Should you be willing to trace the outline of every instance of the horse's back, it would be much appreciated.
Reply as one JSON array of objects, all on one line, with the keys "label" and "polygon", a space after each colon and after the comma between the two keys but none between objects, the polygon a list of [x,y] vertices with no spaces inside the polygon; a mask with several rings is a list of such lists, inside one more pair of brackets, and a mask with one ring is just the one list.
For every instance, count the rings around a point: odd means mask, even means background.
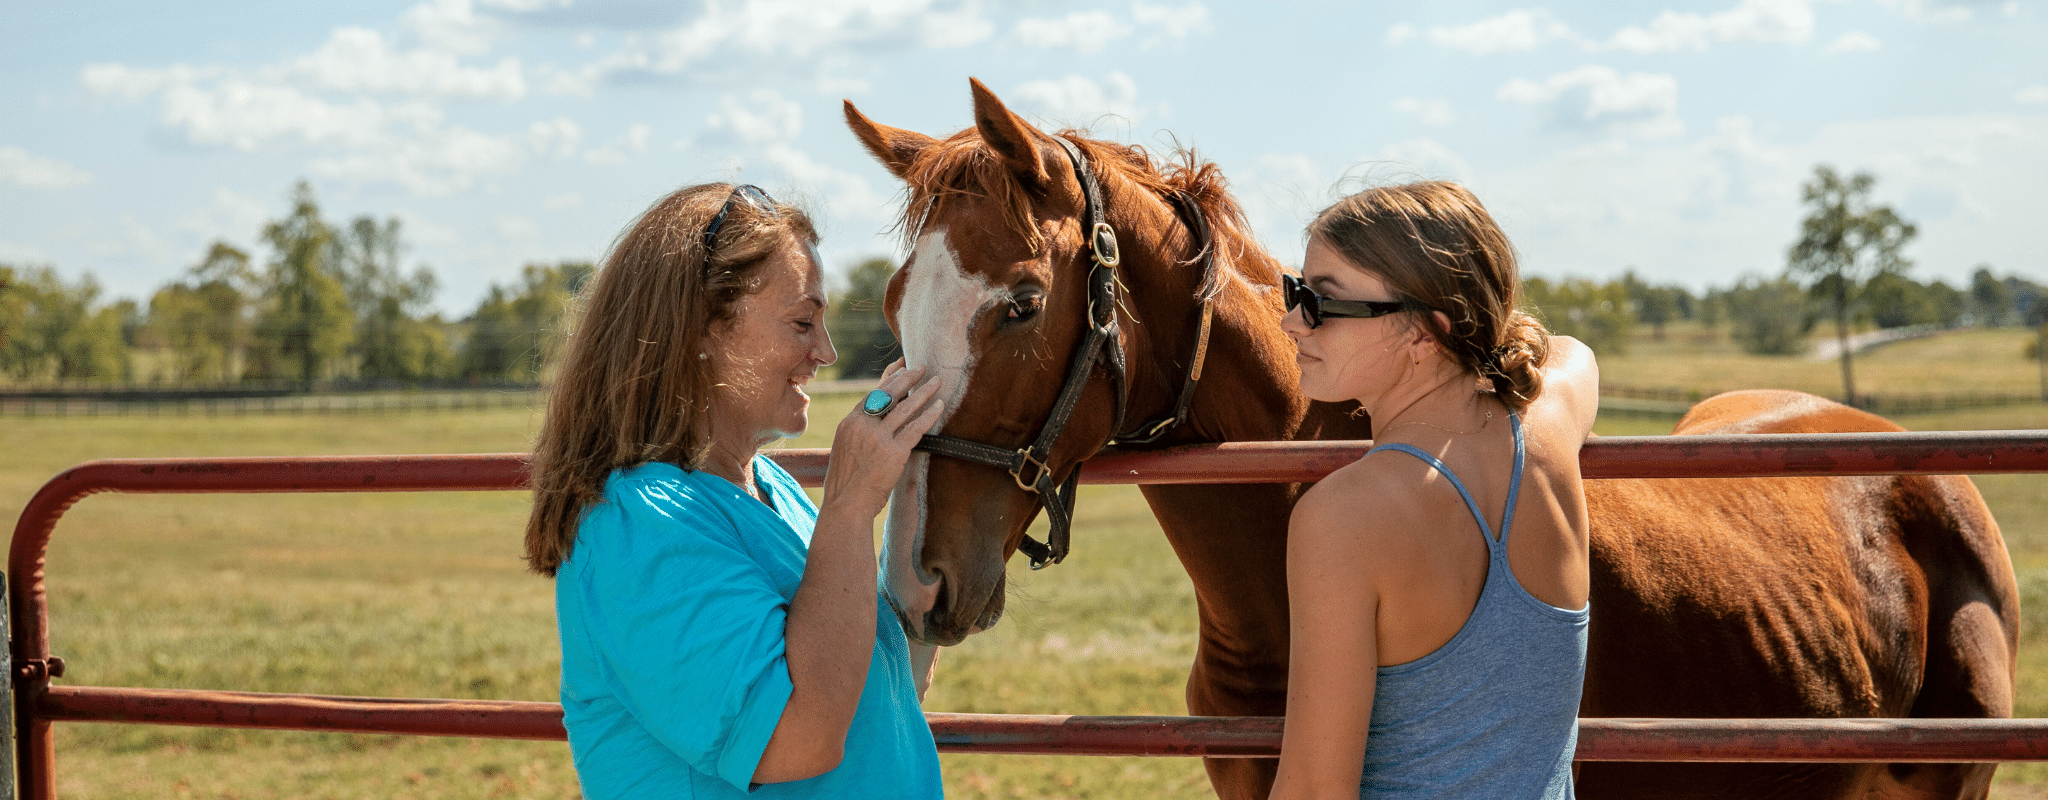
[{"label": "horse's back", "polygon": [[[1593,637],[1583,714],[1598,717],[2009,717],[2018,595],[1996,525],[1965,476],[1905,476],[1608,480],[1587,482],[1586,495],[1593,518]],[[1586,764],[1579,775],[1584,796],[1982,797],[1992,772],[1988,765]],[[1676,426],[1679,435],[1903,431],[1881,417],[1804,393],[1754,389],[1715,396],[1697,405]]]}]

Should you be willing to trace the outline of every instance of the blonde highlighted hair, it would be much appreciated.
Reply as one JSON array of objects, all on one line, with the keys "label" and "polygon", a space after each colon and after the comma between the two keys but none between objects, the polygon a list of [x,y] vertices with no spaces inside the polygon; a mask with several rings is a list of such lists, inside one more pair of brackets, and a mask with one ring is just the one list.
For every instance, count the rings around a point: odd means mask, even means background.
[{"label": "blonde highlighted hair", "polygon": [[[604,482],[613,470],[659,461],[696,469],[708,447],[708,404],[715,381],[708,353],[713,325],[732,318],[737,301],[761,287],[761,265],[788,244],[814,245],[818,238],[811,219],[800,209],[777,202],[769,209],[737,194],[731,184],[706,184],[682,188],[657,201],[623,232],[579,298],[580,309],[560,350],[545,415],[528,467],[534,499],[525,537],[526,560],[534,572],[551,577],[573,551],[578,522],[585,509],[600,498]],[[706,242],[706,229],[722,208],[729,208],[713,240]]]}]

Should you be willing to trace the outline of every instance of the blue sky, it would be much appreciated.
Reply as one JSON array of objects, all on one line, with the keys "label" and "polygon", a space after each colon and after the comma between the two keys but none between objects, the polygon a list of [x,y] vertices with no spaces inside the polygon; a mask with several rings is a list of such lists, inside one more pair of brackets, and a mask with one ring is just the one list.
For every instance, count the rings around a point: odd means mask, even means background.
[{"label": "blue sky", "polygon": [[863,152],[838,117],[842,97],[883,123],[941,135],[971,123],[967,78],[977,76],[1026,117],[1165,152],[1178,141],[1221,165],[1263,239],[1289,264],[1299,261],[1301,224],[1345,189],[1423,177],[1465,181],[1488,203],[1522,253],[1527,274],[1611,278],[1632,267],[1651,280],[1698,288],[1780,271],[1800,215],[1799,185],[1819,162],[1878,175],[1877,196],[1920,225],[1913,275],[1959,282],[1978,264],[2047,281],[2048,3],[1920,0],[1725,0],[1655,3],[1230,3],[1177,0],[1090,4],[1037,0],[848,0],[676,3],[647,0],[419,0],[415,2],[74,2],[7,5],[0,24],[0,261],[51,264],[70,277],[89,271],[114,295],[140,298],[182,273],[217,238],[251,249],[297,179],[311,181],[331,219],[371,213],[402,218],[414,261],[440,274],[439,307],[457,315],[526,262],[598,258],[620,228],[653,199],[684,183],[738,179],[804,198],[823,218],[830,269],[897,250],[887,230],[900,187]]}]

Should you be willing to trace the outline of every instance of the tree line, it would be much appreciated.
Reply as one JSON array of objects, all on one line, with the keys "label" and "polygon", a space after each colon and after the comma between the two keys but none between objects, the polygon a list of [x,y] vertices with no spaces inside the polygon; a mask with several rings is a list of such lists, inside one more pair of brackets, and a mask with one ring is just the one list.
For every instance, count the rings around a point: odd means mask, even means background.
[{"label": "tree line", "polygon": [[[90,274],[68,283],[50,268],[0,264],[0,375],[18,382],[78,379],[186,383],[230,383],[253,380],[306,383],[350,379],[416,384],[435,382],[500,383],[538,381],[544,351],[594,266],[582,260],[528,265],[514,281],[492,285],[469,315],[449,321],[430,308],[439,283],[429,266],[405,270],[401,223],[365,215],[339,225],[323,218],[311,187],[302,181],[290,193],[290,212],[261,230],[264,260],[219,241],[181,276],[156,290],[145,304],[126,299],[105,300]],[[1780,275],[1749,275],[1726,287],[1694,292],[1682,284],[1646,282],[1633,268],[1614,280],[1529,277],[1525,303],[1555,331],[1582,339],[1599,352],[1620,353],[1645,326],[1659,340],[1672,322],[1690,321],[1758,355],[1803,353],[1814,326],[1828,320],[1845,346],[1852,328],[2048,325],[2044,286],[1979,264],[1966,287],[1914,279],[1902,248],[1917,234],[1914,224],[1869,198],[1876,179],[1867,173],[1844,176],[1823,164],[1803,188],[1808,212]],[[834,299],[831,323],[843,378],[872,377],[900,353],[879,309],[895,262],[877,257],[854,265]],[[1848,346],[1842,347],[1845,396],[1855,397]]]},{"label": "tree line", "polygon": [[0,264],[0,376],[22,383],[81,380],[192,384],[225,384],[260,381],[306,384],[341,379],[403,384],[529,382],[538,378],[546,333],[557,328],[570,300],[592,273],[591,263],[575,261],[526,265],[517,280],[492,286],[469,315],[450,321],[430,307],[440,282],[425,264],[406,270],[403,229],[399,219],[361,215],[341,225],[324,218],[311,186],[302,181],[291,190],[288,214],[263,226],[259,239],[267,252],[260,263],[248,252],[218,240],[180,277],[156,289],[144,304],[130,299],[102,300],[102,289],[90,274],[69,282],[47,266]]}]

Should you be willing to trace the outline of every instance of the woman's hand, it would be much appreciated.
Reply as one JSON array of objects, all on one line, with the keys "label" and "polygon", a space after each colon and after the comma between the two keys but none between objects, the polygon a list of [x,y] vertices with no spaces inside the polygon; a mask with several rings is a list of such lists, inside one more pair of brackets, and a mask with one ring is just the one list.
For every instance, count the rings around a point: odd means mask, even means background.
[{"label": "woman's hand", "polygon": [[904,370],[900,360],[889,368],[878,386],[898,400],[880,418],[857,411],[842,420],[835,434],[824,491],[801,582],[785,619],[785,654],[792,685],[791,696],[753,774],[755,783],[774,783],[810,778],[837,767],[843,756],[846,738],[866,682],[878,617],[877,567],[872,532],[874,520],[884,506],[920,436],[936,426],[940,412],[937,381],[922,381],[922,370]]},{"label": "woman's hand", "polygon": [[855,513],[865,512],[869,519],[880,512],[900,477],[909,456],[921,436],[935,428],[944,406],[937,399],[939,381],[924,379],[924,369],[905,369],[900,358],[887,369],[877,388],[898,399],[884,415],[877,417],[858,410],[846,416],[836,429],[824,489],[824,506],[844,503]]}]

